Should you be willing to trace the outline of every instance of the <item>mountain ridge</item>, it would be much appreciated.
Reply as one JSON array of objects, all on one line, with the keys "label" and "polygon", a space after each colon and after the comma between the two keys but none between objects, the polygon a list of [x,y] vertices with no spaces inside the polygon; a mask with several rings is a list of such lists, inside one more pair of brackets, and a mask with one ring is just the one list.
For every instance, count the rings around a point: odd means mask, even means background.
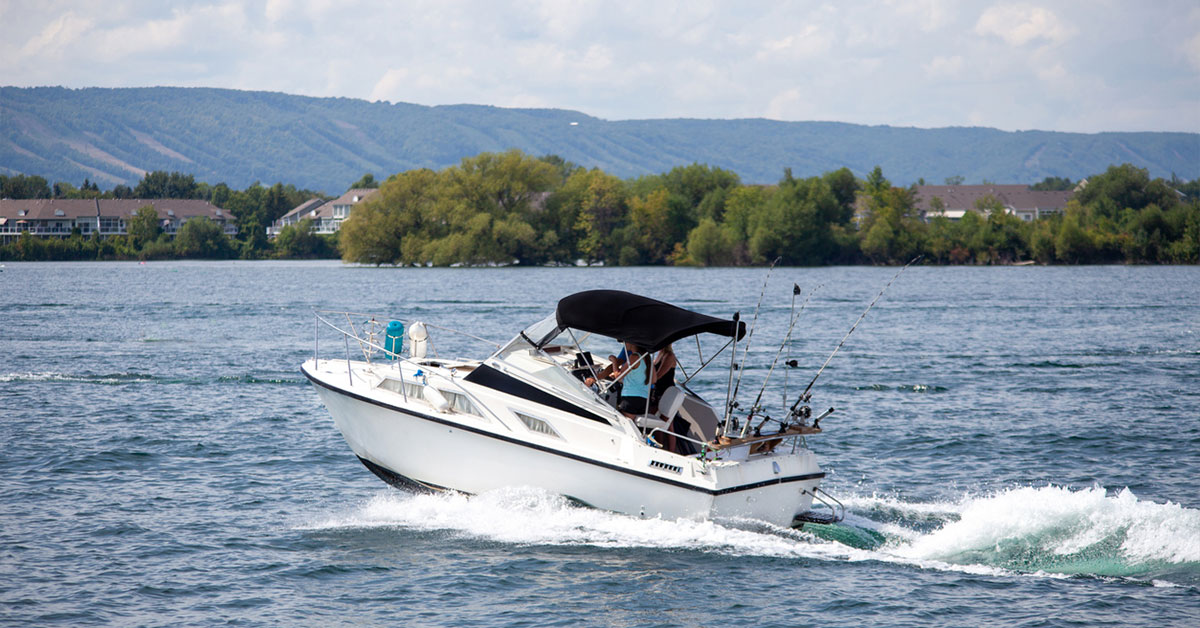
[{"label": "mountain ridge", "polygon": [[86,177],[106,186],[135,183],[148,170],[182,171],[210,183],[224,182],[236,188],[277,181],[336,194],[368,171],[380,178],[414,168],[441,169],[475,154],[516,148],[533,155],[553,154],[586,167],[597,167],[623,178],[656,173],[697,162],[732,170],[748,183],[775,183],[788,168],[797,176],[811,176],[846,166],[861,177],[878,164],[893,183],[908,184],[923,178],[934,184],[955,175],[968,182],[1032,183],[1049,176],[1080,178],[1104,171],[1110,164],[1131,163],[1161,177],[1200,178],[1200,134],[1176,132],[1107,132],[1090,134],[1035,130],[1007,131],[978,126],[929,128],[855,124],[835,121],[789,122],[758,118],[724,119],[683,118],[607,120],[569,109],[511,108],[472,104],[430,106],[335,97],[322,98],[271,92],[199,87],[98,88],[0,87],[0,173],[42,175],[53,181],[81,182]]}]

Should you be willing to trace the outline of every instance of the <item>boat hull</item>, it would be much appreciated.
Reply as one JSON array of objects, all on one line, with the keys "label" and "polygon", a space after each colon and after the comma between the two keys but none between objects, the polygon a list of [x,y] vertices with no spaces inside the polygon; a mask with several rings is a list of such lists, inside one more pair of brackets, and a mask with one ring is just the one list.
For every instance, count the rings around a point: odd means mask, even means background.
[{"label": "boat hull", "polygon": [[306,371],[350,448],[372,471],[390,483],[403,485],[407,481],[432,488],[443,488],[477,494],[505,487],[528,486],[540,488],[597,508],[639,516],[700,519],[748,518],[785,526],[811,506],[812,494],[823,476],[811,451],[773,455],[756,460],[703,462],[666,453],[639,443],[614,441],[611,450],[591,456],[554,447],[447,416],[384,402]]}]

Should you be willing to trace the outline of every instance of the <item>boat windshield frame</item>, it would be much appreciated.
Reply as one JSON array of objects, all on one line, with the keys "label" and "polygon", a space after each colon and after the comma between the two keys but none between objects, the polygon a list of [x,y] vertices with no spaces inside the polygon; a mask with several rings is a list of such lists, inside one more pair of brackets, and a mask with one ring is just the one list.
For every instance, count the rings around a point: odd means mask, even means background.
[{"label": "boat windshield frame", "polygon": [[[489,357],[487,362],[497,362],[509,369],[517,370],[530,380],[549,386],[560,394],[565,394],[615,412],[611,405],[605,402],[597,391],[587,386],[573,375],[547,350],[547,346],[560,346],[576,351],[583,351],[571,328],[559,327],[554,314],[528,326]],[[540,373],[532,372],[518,361],[510,359],[521,353],[525,353],[547,367]],[[550,343],[565,335],[568,342]],[[585,332],[585,339],[593,335]]]},{"label": "boat windshield frame", "polygon": [[[557,393],[585,399],[613,411],[613,406],[603,400],[607,387],[598,390],[587,387],[566,369],[547,349],[560,346],[581,353],[587,351],[582,343],[592,337],[609,339],[621,344],[623,340],[600,332],[590,331],[560,324],[555,312],[527,326],[490,356],[487,360],[521,372],[527,379],[551,386]],[[697,355],[702,365],[676,385],[684,386],[705,367],[734,343],[731,338],[705,361],[700,353],[697,339]],[[537,355],[536,361],[546,365],[547,370],[538,373],[532,372],[516,360],[509,359],[522,352],[530,356]],[[555,372],[555,376],[547,376],[550,369]],[[694,333],[692,337],[698,337],[701,333]]]},{"label": "boat windshield frame", "polygon": [[536,349],[540,351],[547,342],[561,333],[555,315],[552,314],[528,326],[519,332],[516,336],[496,350],[490,357],[500,359],[504,356],[514,351],[526,349]]}]

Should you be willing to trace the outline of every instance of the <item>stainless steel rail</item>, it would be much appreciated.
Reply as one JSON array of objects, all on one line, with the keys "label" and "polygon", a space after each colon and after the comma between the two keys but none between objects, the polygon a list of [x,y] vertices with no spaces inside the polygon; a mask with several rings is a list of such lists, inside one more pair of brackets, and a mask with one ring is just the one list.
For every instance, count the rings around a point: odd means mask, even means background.
[{"label": "stainless steel rail", "polygon": [[[703,458],[710,452],[715,452],[745,446],[749,446],[761,442],[772,440],[792,440],[794,444],[797,439],[803,440],[803,434],[795,434],[773,435],[758,437],[726,445],[717,445],[671,432],[664,427],[655,427],[645,434],[650,438],[656,433],[670,434],[677,438],[699,445],[703,449],[696,456]],[[752,454],[747,451],[747,457],[768,454],[772,452],[757,452]]]}]

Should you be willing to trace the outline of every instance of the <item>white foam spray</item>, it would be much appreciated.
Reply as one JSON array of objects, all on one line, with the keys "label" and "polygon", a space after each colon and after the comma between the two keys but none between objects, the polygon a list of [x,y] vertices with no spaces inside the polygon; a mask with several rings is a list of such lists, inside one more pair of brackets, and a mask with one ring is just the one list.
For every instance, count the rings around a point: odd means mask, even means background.
[{"label": "white foam spray", "polygon": [[[1163,572],[1165,566],[1190,571],[1200,570],[1200,511],[1169,503],[1163,504],[1140,500],[1126,489],[1110,496],[1103,488],[1080,490],[1049,486],[1016,488],[985,496],[967,496],[955,502],[906,502],[893,497],[851,496],[844,500],[851,510],[839,531],[818,527],[815,532],[779,528],[758,522],[724,522],[645,519],[574,506],[565,499],[534,488],[503,489],[472,497],[457,494],[417,495],[391,490],[382,491],[347,514],[315,520],[302,529],[387,528],[441,531],[468,538],[525,545],[583,545],[604,548],[642,547],[726,554],[843,561],[870,560],[981,574],[1024,574],[1051,577],[1079,574],[1123,576]],[[845,531],[865,532],[874,542],[847,544]]]},{"label": "white foam spray", "polygon": [[1159,565],[1200,564],[1200,512],[1171,503],[1162,504],[1140,500],[1126,488],[1111,496],[1101,487],[1077,491],[1055,486],[1014,488],[996,494],[962,500],[957,520],[895,548],[897,555],[950,561],[979,560],[992,564],[1031,568],[1065,568],[1071,573],[1091,573],[1123,575]]}]

